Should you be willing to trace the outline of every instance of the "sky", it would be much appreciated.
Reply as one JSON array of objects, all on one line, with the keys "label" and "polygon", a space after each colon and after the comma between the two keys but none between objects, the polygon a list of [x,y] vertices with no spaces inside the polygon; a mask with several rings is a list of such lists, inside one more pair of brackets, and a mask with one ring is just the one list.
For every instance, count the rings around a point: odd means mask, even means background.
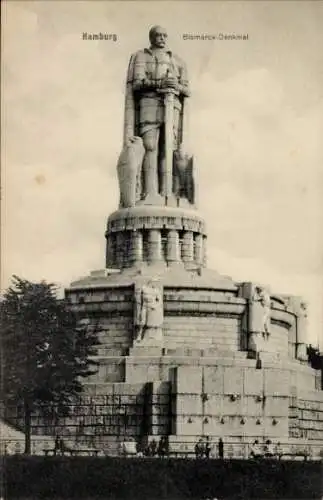
[{"label": "sky", "polygon": [[[103,268],[105,260],[105,226],[108,215],[117,208],[118,194],[116,166],[122,143],[124,92],[125,77],[130,54],[148,45],[148,32],[151,25],[160,24],[168,30],[170,48],[184,59],[188,67],[192,95],[190,99],[189,146],[199,173],[199,209],[205,218],[208,230],[208,266],[238,281],[255,281],[269,286],[274,292],[302,295],[309,305],[309,342],[323,346],[323,171],[322,167],[323,73],[323,2],[307,1],[254,2],[226,1],[129,1],[10,1],[3,4],[2,29],[2,288],[8,287],[12,273],[34,281],[43,279],[56,282],[62,287],[95,269]],[[248,40],[183,40],[183,34],[215,34],[248,34]],[[116,34],[116,40],[83,40],[83,32]]]}]

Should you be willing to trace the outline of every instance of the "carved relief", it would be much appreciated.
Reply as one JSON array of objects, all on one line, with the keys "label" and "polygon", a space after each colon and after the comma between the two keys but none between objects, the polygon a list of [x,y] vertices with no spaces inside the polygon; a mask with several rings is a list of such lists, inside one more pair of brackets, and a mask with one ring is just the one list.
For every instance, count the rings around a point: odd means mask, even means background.
[{"label": "carved relief", "polygon": [[251,300],[251,321],[250,328],[251,332],[262,333],[267,339],[270,334],[270,308],[271,304],[270,297],[269,293],[262,287],[256,286],[253,291],[253,294]]},{"label": "carved relief", "polygon": [[136,286],[135,291],[134,326],[135,336],[134,343],[138,344],[155,343],[159,344],[162,340],[163,310],[163,291],[162,287],[152,281],[151,281],[141,286]]},{"label": "carved relief", "polygon": [[247,308],[244,320],[244,330],[247,335],[248,343],[248,350],[258,353],[265,350],[265,343],[268,339],[270,335],[271,305],[270,293],[263,287],[249,283],[243,283],[240,289],[240,295],[247,299]]},{"label": "carved relief", "polygon": [[296,356],[298,360],[304,361],[308,360],[306,340],[307,336],[307,304],[301,300],[300,305],[299,313],[297,319],[297,351]]},{"label": "carved relief", "polygon": [[302,361],[307,361],[308,357],[307,354],[307,349],[306,345],[307,341],[307,324],[308,318],[307,309],[307,305],[301,297],[291,296],[289,299],[289,305],[292,309],[296,317],[296,358]]}]

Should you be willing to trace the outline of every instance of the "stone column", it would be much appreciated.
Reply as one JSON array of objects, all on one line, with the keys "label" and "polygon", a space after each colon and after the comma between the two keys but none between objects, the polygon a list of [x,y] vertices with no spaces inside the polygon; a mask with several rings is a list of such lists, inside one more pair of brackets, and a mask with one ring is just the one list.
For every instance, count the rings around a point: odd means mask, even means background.
[{"label": "stone column", "polygon": [[203,237],[201,234],[197,234],[195,238],[195,258],[196,264],[203,266]]},{"label": "stone column", "polygon": [[202,249],[203,259],[203,266],[206,267],[207,265],[207,253],[206,236],[203,236],[203,245]]},{"label": "stone column", "polygon": [[114,265],[113,252],[113,243],[112,238],[114,237],[113,233],[109,233],[111,234],[107,234],[106,256],[106,268],[108,268]]},{"label": "stone column", "polygon": [[183,260],[184,262],[188,262],[193,261],[193,233],[190,231],[186,231],[183,236]]},{"label": "stone column", "polygon": [[156,229],[150,229],[149,232],[149,260],[151,263],[156,262],[160,262],[161,260],[161,234],[160,230]]},{"label": "stone column", "polygon": [[120,254],[122,257],[122,267],[129,267],[132,265],[133,261],[133,232],[128,230],[123,232],[123,237],[122,246],[119,250]]},{"label": "stone column", "polygon": [[122,268],[123,267],[124,253],[124,236],[123,232],[117,232],[115,236],[116,238],[116,254],[115,263],[117,267]]},{"label": "stone column", "polygon": [[171,230],[168,232],[167,241],[167,262],[175,262],[180,261],[179,237],[178,231],[176,230]]},{"label": "stone column", "polygon": [[133,232],[133,261],[136,262],[141,262],[143,259],[143,237],[142,232],[137,230]]}]

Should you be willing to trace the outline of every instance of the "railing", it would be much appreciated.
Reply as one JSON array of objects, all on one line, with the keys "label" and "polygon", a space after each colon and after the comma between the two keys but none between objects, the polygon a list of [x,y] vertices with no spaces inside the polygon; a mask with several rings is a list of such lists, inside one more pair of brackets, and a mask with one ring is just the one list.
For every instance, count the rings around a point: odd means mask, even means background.
[{"label": "railing", "polygon": [[[250,444],[238,442],[233,442],[229,443],[224,443],[223,454],[224,459],[248,459],[252,458],[257,459],[294,460],[323,460],[323,444],[312,445],[304,446],[287,443],[281,443],[279,451],[273,449],[271,454],[266,453],[264,445],[260,447],[260,453],[256,457],[251,454],[252,448]],[[211,445],[208,456],[202,453],[198,457],[194,450],[195,444],[191,442],[178,442],[174,444],[170,444],[166,457],[175,458],[198,459],[213,459],[220,458],[219,450],[216,444]],[[152,456],[144,452],[125,454],[120,445],[120,452],[111,453],[112,450],[103,450],[84,447],[79,448],[75,443],[75,447],[70,443],[66,450],[66,456],[91,455],[100,456],[111,455],[116,456],[139,457],[149,456],[152,458],[160,458],[157,452]],[[24,439],[0,439],[0,455],[19,455],[24,453],[25,445]],[[54,448],[54,440],[51,438],[46,439],[42,438],[38,439],[33,438],[31,442],[31,455],[46,456],[53,454]],[[68,452],[72,450],[73,454]]]},{"label": "railing", "polygon": [[[323,443],[307,444],[287,443],[289,442],[272,443],[268,449],[265,443],[258,444],[257,449],[257,454],[251,443],[244,443],[231,441],[223,444],[223,454],[219,452],[218,442],[209,442],[209,449],[208,458],[219,458],[232,459],[267,458],[274,458],[282,460],[321,460],[323,457]],[[197,454],[195,451],[195,442],[177,442],[170,445],[170,456],[193,458],[197,458]],[[205,453],[201,453],[200,456],[205,458]]]},{"label": "railing", "polygon": [[[9,439],[0,439],[0,451],[1,455],[16,455],[23,454],[25,449],[25,439],[13,439],[7,438]],[[31,455],[44,455],[44,450],[49,449],[54,447],[54,441],[51,437],[47,439],[32,439],[31,444]]]}]

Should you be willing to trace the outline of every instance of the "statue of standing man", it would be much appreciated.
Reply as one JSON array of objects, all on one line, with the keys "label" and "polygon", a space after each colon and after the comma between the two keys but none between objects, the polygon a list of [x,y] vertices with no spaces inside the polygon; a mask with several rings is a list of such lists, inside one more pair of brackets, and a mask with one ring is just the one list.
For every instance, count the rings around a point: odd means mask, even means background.
[{"label": "statue of standing man", "polygon": [[159,344],[162,340],[163,310],[163,288],[151,281],[141,286],[136,286],[135,291],[135,303],[134,315],[135,337],[135,342],[140,344],[143,340],[148,343],[155,343]]},{"label": "statue of standing man", "polygon": [[183,140],[184,101],[189,95],[189,88],[186,67],[181,59],[166,48],[167,33],[165,29],[159,26],[155,26],[149,31],[150,47],[140,50],[131,56],[128,69],[127,80],[125,114],[124,145],[126,145],[131,137],[138,136],[142,138],[145,151],[142,167],[142,171],[138,185],[138,198],[154,201],[159,195],[166,196],[170,194],[167,190],[171,184],[168,176],[173,174],[169,164],[169,157],[173,161],[174,151],[179,150]]}]

